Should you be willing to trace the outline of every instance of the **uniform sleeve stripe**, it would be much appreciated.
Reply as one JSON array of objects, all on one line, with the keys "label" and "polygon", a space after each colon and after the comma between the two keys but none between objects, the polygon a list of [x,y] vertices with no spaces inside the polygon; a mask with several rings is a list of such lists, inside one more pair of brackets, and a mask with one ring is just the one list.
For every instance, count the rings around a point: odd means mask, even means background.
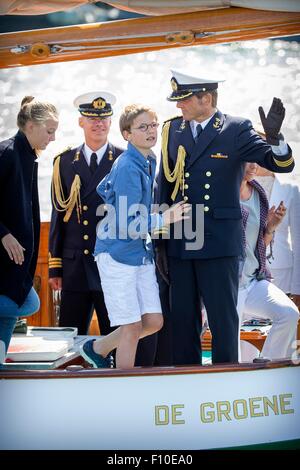
[{"label": "uniform sleeve stripe", "polygon": [[276,159],[273,157],[273,159],[275,163],[278,167],[286,167],[290,166],[293,162],[294,160],[292,156],[290,159],[289,159],[285,161],[281,161]]},{"label": "uniform sleeve stripe", "polygon": [[162,228],[160,229],[156,229],[152,232],[156,235],[157,234],[166,234],[170,231],[166,228]]}]

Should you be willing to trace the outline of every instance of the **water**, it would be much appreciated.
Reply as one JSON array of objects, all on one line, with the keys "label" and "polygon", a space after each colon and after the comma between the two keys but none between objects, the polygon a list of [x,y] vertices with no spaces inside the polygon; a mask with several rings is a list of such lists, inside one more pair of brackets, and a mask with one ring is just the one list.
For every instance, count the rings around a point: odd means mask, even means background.
[{"label": "water", "polygon": [[[226,113],[250,118],[255,123],[259,118],[257,108],[261,105],[268,110],[274,96],[280,97],[286,106],[286,117],[282,129],[286,139],[293,149],[297,161],[300,157],[300,121],[299,117],[300,103],[300,44],[296,42],[262,40],[213,46],[192,47],[109,58],[25,67],[0,70],[0,139],[2,140],[13,135],[16,131],[15,121],[21,100],[25,94],[52,101],[60,111],[60,123],[55,142],[51,143],[44,152],[40,160],[39,179],[42,220],[49,220],[51,204],[50,197],[50,186],[53,157],[66,147],[81,144],[83,137],[82,132],[78,125],[78,113],[72,104],[74,98],[79,94],[95,90],[109,90],[117,96],[110,139],[115,145],[126,146],[118,130],[118,116],[125,105],[134,102],[140,102],[152,106],[157,112],[161,123],[169,117],[179,114],[175,104],[167,101],[166,97],[170,92],[170,69],[175,68],[200,77],[226,78],[226,82],[220,85],[218,108]],[[300,164],[296,162],[296,170],[285,178],[300,185]],[[159,154],[159,141],[154,150]]]}]

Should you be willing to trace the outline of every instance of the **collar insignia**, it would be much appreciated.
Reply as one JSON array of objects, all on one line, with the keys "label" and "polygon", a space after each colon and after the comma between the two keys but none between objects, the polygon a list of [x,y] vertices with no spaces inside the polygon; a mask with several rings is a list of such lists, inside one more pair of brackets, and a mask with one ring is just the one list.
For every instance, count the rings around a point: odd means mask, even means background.
[{"label": "collar insignia", "polygon": [[73,163],[77,161],[79,161],[80,157],[80,151],[78,150],[75,155],[73,161]]},{"label": "collar insignia", "polygon": [[220,127],[220,120],[217,116],[215,119],[214,125],[213,123],[213,127],[217,129],[218,128]]}]

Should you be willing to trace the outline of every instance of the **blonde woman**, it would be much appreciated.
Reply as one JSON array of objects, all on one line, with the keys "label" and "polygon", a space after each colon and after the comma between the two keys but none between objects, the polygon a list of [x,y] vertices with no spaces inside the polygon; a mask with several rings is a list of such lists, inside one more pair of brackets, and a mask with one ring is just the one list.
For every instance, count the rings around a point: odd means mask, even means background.
[{"label": "blonde woman", "polygon": [[0,143],[0,343],[3,349],[3,341],[7,352],[13,330],[18,316],[30,316],[39,309],[39,299],[33,287],[33,278],[36,266],[38,252],[40,223],[37,177],[37,160],[39,152],[45,149],[50,142],[55,140],[55,135],[58,125],[58,113],[54,105],[49,103],[35,100],[32,96],[26,96],[22,101],[17,118],[18,131],[16,135]]}]

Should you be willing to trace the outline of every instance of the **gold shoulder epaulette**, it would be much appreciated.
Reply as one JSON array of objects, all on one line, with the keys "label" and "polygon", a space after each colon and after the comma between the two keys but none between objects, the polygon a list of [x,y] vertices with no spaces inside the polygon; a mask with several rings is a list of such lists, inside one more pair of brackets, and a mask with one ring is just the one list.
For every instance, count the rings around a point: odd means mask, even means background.
[{"label": "gold shoulder epaulette", "polygon": [[80,217],[82,212],[80,194],[80,189],[81,185],[80,176],[76,173],[72,184],[69,196],[66,197],[64,194],[62,183],[60,175],[60,160],[63,155],[66,151],[60,154],[55,157],[54,161],[52,182],[51,187],[51,191],[53,207],[59,212],[66,212],[63,221],[68,222],[74,208],[76,208],[78,223],[80,223]]},{"label": "gold shoulder epaulette", "polygon": [[182,118],[182,115],[177,115],[172,117],[171,117],[165,120],[163,123],[164,124],[167,122],[177,119]]},{"label": "gold shoulder epaulette", "polygon": [[67,147],[63,150],[57,154],[55,155],[54,160],[58,157],[61,156],[67,152],[69,152],[72,148],[73,147],[69,146]]},{"label": "gold shoulder epaulette", "polygon": [[[171,198],[174,202],[177,194],[180,188],[182,192],[182,196],[184,196],[184,168],[185,164],[186,152],[185,148],[181,145],[178,146],[177,157],[175,166],[172,172],[170,169],[169,164],[168,146],[169,138],[169,133],[171,125],[171,120],[169,120],[164,122],[162,130],[162,137],[161,144],[162,158],[163,168],[166,180],[170,183],[175,183],[173,191],[171,195]],[[173,118],[176,119],[176,117]]]}]

